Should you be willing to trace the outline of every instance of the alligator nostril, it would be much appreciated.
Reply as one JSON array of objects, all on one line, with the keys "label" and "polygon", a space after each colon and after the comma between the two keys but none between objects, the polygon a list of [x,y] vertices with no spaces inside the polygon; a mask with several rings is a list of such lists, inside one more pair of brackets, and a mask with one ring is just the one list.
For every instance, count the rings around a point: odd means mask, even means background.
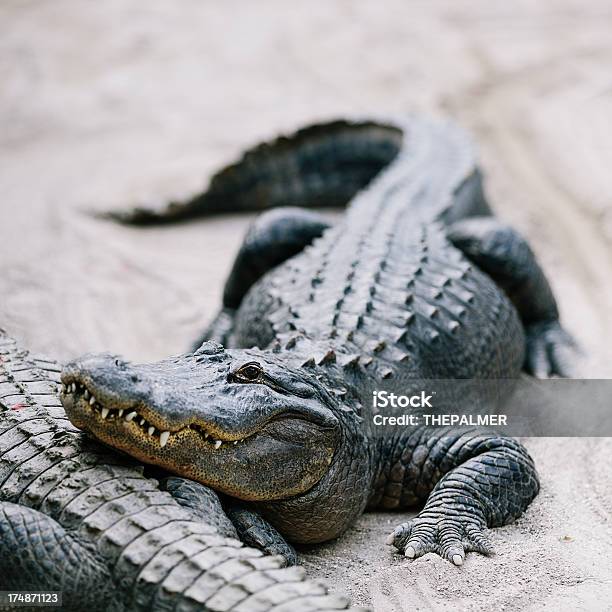
[{"label": "alligator nostril", "polygon": [[135,375],[131,375],[131,380],[134,384],[135,383],[139,382],[139,378],[138,376],[134,374]]}]

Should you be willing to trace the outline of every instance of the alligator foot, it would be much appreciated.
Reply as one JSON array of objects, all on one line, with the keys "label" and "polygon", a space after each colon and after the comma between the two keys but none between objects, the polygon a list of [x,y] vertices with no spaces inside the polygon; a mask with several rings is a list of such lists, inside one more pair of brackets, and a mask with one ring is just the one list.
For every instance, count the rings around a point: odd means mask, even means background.
[{"label": "alligator foot", "polygon": [[558,320],[535,323],[526,327],[526,355],[525,368],[527,372],[538,378],[548,378],[554,376],[566,377],[570,378],[574,376],[580,354],[578,347],[574,340],[561,326]]},{"label": "alligator foot", "polygon": [[276,555],[281,555],[289,566],[296,565],[298,561],[296,552],[293,548],[273,526],[257,513],[239,506],[231,506],[225,509],[228,516],[234,525],[238,533],[239,539],[247,545],[261,550],[267,554]]},{"label": "alligator foot", "polygon": [[445,513],[430,512],[428,517],[419,516],[408,522],[400,524],[387,538],[386,543],[396,548],[408,558],[415,559],[429,552],[435,553],[457,566],[463,565],[466,552],[476,552],[486,555],[490,555],[494,553],[493,547],[484,532],[484,526],[475,523],[471,517],[450,517]]}]

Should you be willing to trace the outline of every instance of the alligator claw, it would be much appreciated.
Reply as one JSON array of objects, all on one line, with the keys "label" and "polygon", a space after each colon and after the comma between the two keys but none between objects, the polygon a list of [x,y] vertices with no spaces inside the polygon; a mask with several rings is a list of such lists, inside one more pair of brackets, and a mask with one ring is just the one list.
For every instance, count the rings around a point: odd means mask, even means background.
[{"label": "alligator claw", "polygon": [[457,566],[463,565],[466,553],[471,552],[477,552],[488,556],[494,553],[493,547],[484,533],[484,528],[460,518],[444,518],[440,520],[436,517],[417,517],[411,521],[400,525],[388,536],[386,542],[394,547],[406,557],[410,559],[416,559],[430,552],[437,554]]},{"label": "alligator claw", "polygon": [[577,366],[581,353],[575,341],[561,326],[557,320],[552,322],[538,323],[528,326],[526,330],[526,357],[525,368],[528,373],[538,378],[548,378],[555,376],[570,378],[575,376]]}]

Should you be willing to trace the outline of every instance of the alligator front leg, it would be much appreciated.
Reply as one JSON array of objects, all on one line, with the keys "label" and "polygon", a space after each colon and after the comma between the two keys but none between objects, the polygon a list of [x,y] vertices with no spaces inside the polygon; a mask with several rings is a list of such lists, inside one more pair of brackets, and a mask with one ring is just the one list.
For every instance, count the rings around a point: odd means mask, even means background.
[{"label": "alligator front leg", "polygon": [[404,504],[421,500],[431,491],[422,511],[410,522],[399,525],[388,538],[387,543],[394,546],[408,558],[417,558],[431,551],[460,566],[467,552],[477,552],[488,555],[494,551],[485,533],[486,528],[506,525],[520,516],[539,491],[539,482],[533,461],[523,446],[511,438],[475,429],[465,430],[449,429],[433,430],[423,429],[412,434],[410,439],[414,445],[412,452],[400,454],[402,458],[410,455],[405,465],[400,457],[389,473],[404,474],[400,496]]},{"label": "alligator front leg", "polygon": [[227,346],[230,340],[233,329],[233,321],[235,313],[249,289],[267,272],[300,252],[325,230],[330,225],[321,215],[299,208],[286,207],[269,211],[259,216],[249,228],[235,260],[224,289],[222,308],[205,332],[194,344],[192,348],[197,349],[203,342],[211,340]]},{"label": "alligator front leg", "polygon": [[247,545],[261,550],[267,554],[282,556],[288,565],[297,565],[298,560],[296,551],[273,526],[257,513],[237,504],[226,505],[227,514],[237,531],[239,539]]},{"label": "alligator front leg", "polygon": [[223,509],[221,501],[215,491],[200,483],[184,478],[176,476],[170,476],[159,480],[160,489],[167,491],[182,506],[190,510],[194,520],[202,521],[214,527],[222,536],[238,538],[237,532],[232,522]]},{"label": "alligator front leg", "polygon": [[287,565],[297,565],[297,554],[293,548],[273,526],[257,513],[244,507],[228,498],[223,503],[215,491],[204,485],[194,481],[176,476],[170,476],[160,480],[160,488],[169,492],[177,502],[192,512],[194,520],[200,520],[215,527],[221,535],[238,539],[248,546],[259,549],[266,554],[283,556]]},{"label": "alligator front leg", "polygon": [[525,370],[541,379],[556,375],[566,377],[573,375],[578,359],[577,346],[572,338],[560,325],[557,304],[547,279],[525,239],[515,230],[492,217],[476,217],[456,222],[449,227],[448,234],[450,241],[484,272],[490,275],[497,284],[505,291],[516,307],[525,327],[526,337],[526,355]]}]

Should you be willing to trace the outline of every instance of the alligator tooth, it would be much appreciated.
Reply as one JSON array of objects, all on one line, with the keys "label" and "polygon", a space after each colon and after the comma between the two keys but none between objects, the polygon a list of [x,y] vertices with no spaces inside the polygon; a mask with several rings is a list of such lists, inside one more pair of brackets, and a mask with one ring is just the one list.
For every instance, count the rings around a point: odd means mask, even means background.
[{"label": "alligator tooth", "polygon": [[238,440],[234,440],[233,443],[235,445],[237,445],[238,444]]},{"label": "alligator tooth", "polygon": [[136,411],[132,411],[125,416],[125,420],[128,422],[130,422],[137,416],[137,412]]},{"label": "alligator tooth", "polygon": [[153,436],[155,432],[155,428],[154,426],[150,426],[148,429],[148,434],[151,436]]},{"label": "alligator tooth", "polygon": [[216,440],[214,445],[215,449],[221,448],[222,442],[221,440]]},{"label": "alligator tooth", "polygon": [[85,399],[89,399],[90,395],[88,390],[86,389],[85,388],[84,395]]},{"label": "alligator tooth", "polygon": [[205,432],[204,434],[204,438],[207,439],[209,437],[209,433]]},{"label": "alligator tooth", "polygon": [[121,418],[123,416],[124,410],[125,409],[119,409],[118,413],[118,417]]},{"label": "alligator tooth", "polygon": [[75,383],[72,383],[70,386],[70,391],[74,393],[75,391],[76,393],[76,387]]},{"label": "alligator tooth", "polygon": [[168,440],[170,435],[170,431],[165,431],[160,434],[160,446],[163,448],[166,444]]},{"label": "alligator tooth", "polygon": [[141,426],[145,426],[144,425],[146,422],[147,421],[143,418],[141,418],[139,423],[140,423]]},{"label": "alligator tooth", "polygon": [[89,401],[89,404],[93,406],[96,402],[96,400],[95,396],[92,395]]},{"label": "alligator tooth", "polygon": [[104,419],[108,416],[109,410],[107,407],[103,407],[101,413],[102,418]]}]

